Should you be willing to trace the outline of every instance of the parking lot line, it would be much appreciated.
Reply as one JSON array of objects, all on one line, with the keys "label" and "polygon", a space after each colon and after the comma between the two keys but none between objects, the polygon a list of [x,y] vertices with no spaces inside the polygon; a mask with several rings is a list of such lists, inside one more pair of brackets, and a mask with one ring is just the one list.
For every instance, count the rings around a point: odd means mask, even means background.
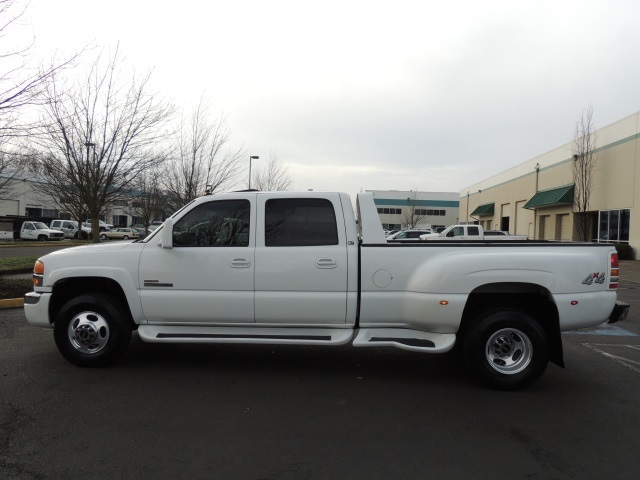
[{"label": "parking lot line", "polygon": [[563,334],[592,335],[617,336],[639,336],[634,333],[617,326],[604,324],[599,326],[592,329],[573,330],[571,331],[563,332]]},{"label": "parking lot line", "polygon": [[599,347],[607,347],[605,348],[618,347],[628,348],[636,351],[640,351],[639,347],[634,345],[616,344],[605,344],[583,343],[583,345],[601,354],[634,371],[640,375],[640,361],[635,360],[618,355],[613,354],[605,351]]}]

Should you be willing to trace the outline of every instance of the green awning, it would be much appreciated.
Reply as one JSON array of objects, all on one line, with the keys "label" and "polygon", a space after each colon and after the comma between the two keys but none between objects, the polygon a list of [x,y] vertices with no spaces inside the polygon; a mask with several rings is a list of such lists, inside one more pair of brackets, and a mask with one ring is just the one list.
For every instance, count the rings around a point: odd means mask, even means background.
[{"label": "green awning", "polygon": [[473,216],[493,216],[494,214],[494,207],[495,203],[491,202],[483,205],[478,206],[470,215]]},{"label": "green awning", "polygon": [[534,210],[538,208],[550,207],[560,205],[573,205],[574,201],[574,184],[538,192],[523,206],[525,208]]}]

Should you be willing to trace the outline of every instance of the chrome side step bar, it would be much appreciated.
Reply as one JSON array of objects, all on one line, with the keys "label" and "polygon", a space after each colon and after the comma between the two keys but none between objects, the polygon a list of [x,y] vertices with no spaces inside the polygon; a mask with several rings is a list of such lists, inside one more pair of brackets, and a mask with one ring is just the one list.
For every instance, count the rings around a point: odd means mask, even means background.
[{"label": "chrome side step bar", "polygon": [[140,325],[137,332],[143,341],[154,343],[233,343],[319,345],[342,345],[348,343],[352,338],[354,333],[353,329],[317,328],[280,328],[258,327],[223,327],[160,325]]},{"label": "chrome side step bar", "polygon": [[359,330],[357,335],[352,344],[357,347],[370,347],[389,346],[399,348],[406,350],[430,353],[441,353],[449,351],[455,343],[456,338],[456,334],[442,334],[405,329],[383,328],[364,328]]}]

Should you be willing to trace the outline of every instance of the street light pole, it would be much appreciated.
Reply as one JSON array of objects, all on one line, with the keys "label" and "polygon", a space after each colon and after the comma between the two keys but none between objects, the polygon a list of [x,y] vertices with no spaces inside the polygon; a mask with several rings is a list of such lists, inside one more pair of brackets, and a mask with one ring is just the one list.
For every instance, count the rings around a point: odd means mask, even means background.
[{"label": "street light pole", "polygon": [[[87,140],[84,145],[86,146],[87,152],[87,156],[85,162],[84,162],[86,166],[84,170],[88,176],[90,169],[89,161],[90,157],[90,148],[93,147],[95,153],[95,144]],[[79,224],[78,225],[78,234],[79,239],[82,231],[82,226],[81,219],[78,219]],[[88,178],[84,178],[84,172],[80,180],[82,182],[88,182]],[[94,219],[91,219],[93,223]],[[93,231],[93,226],[92,229]]]},{"label": "street light pole", "polygon": [[259,159],[259,156],[250,156],[249,173],[249,180],[248,189],[251,190],[251,170],[252,160],[255,159]]}]

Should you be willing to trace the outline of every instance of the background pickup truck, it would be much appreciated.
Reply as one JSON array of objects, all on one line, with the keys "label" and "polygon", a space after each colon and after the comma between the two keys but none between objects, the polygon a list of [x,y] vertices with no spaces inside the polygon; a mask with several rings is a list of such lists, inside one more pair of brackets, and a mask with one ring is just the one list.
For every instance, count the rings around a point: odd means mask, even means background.
[{"label": "background pickup truck", "polygon": [[241,192],[199,197],[166,220],[163,226],[141,241],[77,247],[54,252],[39,259],[34,266],[34,290],[25,296],[25,314],[30,324],[52,329],[57,347],[66,360],[81,366],[102,366],[113,362],[128,346],[133,329],[145,342],[298,344],[303,345],[341,345],[349,342],[358,347],[394,347],[424,353],[443,353],[457,345],[473,374],[491,386],[515,390],[536,381],[550,361],[564,365],[560,332],[624,319],[629,305],[617,304],[618,256],[610,245],[524,242],[443,242],[387,243],[371,193],[357,196],[358,224],[348,196],[343,193]]},{"label": "background pickup truck", "polygon": [[[63,220],[59,219],[57,220],[53,220],[50,224],[50,228],[54,230],[62,231],[65,238],[72,238],[77,239],[79,235],[78,232],[78,221],[68,220]],[[80,235],[82,239],[88,239],[91,235],[91,229],[82,225]]]},{"label": "background pickup truck", "polygon": [[440,233],[425,234],[420,236],[420,240],[489,240],[493,241],[500,240],[526,240],[529,238],[525,235],[511,235],[505,232],[494,230],[488,231],[484,231],[480,225],[454,225],[447,228]]},{"label": "background pickup truck", "polygon": [[28,221],[23,223],[20,230],[20,238],[24,240],[36,240],[40,241],[53,240],[61,240],[64,238],[64,234],[60,231],[51,229],[45,224],[41,222]]}]

